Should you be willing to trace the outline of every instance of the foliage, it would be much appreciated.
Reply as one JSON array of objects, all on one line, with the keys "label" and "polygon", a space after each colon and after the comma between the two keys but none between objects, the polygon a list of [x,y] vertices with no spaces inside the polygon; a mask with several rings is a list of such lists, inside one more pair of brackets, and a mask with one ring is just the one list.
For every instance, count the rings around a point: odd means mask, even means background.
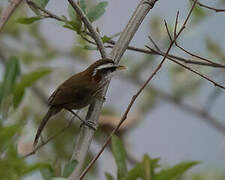
[{"label": "foliage", "polygon": [[[192,161],[182,162],[171,167],[163,168],[159,165],[159,158],[153,159],[155,158],[151,158],[147,155],[144,155],[141,162],[136,164],[132,169],[127,171],[126,162],[126,155],[125,150],[122,144],[122,142],[118,137],[114,136],[113,135],[112,142],[112,149],[114,158],[116,162],[117,168],[117,179],[120,180],[134,180],[138,179],[147,180],[172,180],[177,177],[182,175],[188,170],[192,167],[200,163],[196,161]],[[110,180],[114,179],[113,176],[106,172],[105,177],[106,175],[106,180]]]}]

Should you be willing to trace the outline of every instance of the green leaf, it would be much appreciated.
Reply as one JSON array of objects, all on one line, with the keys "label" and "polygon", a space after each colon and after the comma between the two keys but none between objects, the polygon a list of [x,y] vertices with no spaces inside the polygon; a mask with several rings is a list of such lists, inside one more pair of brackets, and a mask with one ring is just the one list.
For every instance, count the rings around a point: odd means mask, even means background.
[{"label": "green leaf", "polygon": [[40,172],[44,180],[48,180],[53,177],[53,172],[54,174],[53,169],[47,168],[44,169],[40,169]]},{"label": "green leaf", "polygon": [[65,165],[63,172],[63,177],[67,177],[72,173],[74,169],[77,164],[77,161],[75,160],[73,160],[69,162]]},{"label": "green leaf", "polygon": [[48,169],[48,170],[53,172],[53,170],[50,164],[46,163],[38,162],[39,163],[32,164],[27,166],[23,171],[23,175],[25,175],[32,172],[43,169]]},{"label": "green leaf", "polygon": [[106,172],[105,174],[106,180],[114,180],[113,176],[109,173]]},{"label": "green leaf", "polygon": [[117,174],[118,180],[119,180],[123,179],[126,175],[127,174],[126,157],[126,153],[121,140],[116,136],[113,136],[112,139],[112,149],[113,155],[117,165]]},{"label": "green leaf", "polygon": [[30,17],[28,18],[24,17],[22,18],[18,18],[16,21],[16,23],[25,24],[30,24],[37,21],[43,19],[40,17]]},{"label": "green leaf", "polygon": [[43,8],[45,8],[49,1],[50,0],[35,0],[34,2],[38,5],[42,7]]},{"label": "green leaf", "polygon": [[3,98],[11,94],[14,89],[14,88],[16,81],[17,78],[20,73],[20,70],[19,61],[17,57],[12,57],[7,61],[6,66],[3,81],[1,86],[0,95],[0,103],[2,102]]},{"label": "green leaf", "polygon": [[111,41],[111,38],[105,35],[102,37],[103,44],[104,43],[105,43],[109,41],[110,39]]},{"label": "green leaf", "polygon": [[151,172],[152,174],[151,169],[151,162],[150,158],[146,155],[144,155],[143,162],[142,161],[143,165],[144,174],[143,172],[144,179],[143,177],[144,180],[148,180],[152,179],[152,176]]},{"label": "green leaf", "polygon": [[129,171],[124,179],[125,180],[135,180],[139,178],[142,178],[144,173],[143,168],[143,163],[138,163],[134,168]]},{"label": "green leaf", "polygon": [[50,179],[52,180],[69,180],[67,178],[59,177],[55,177],[55,178]]},{"label": "green leaf", "polygon": [[159,165],[158,164],[159,158],[153,159],[149,159],[151,158],[147,155],[144,155],[142,161],[143,162],[137,163],[135,167],[129,171],[124,179],[125,180],[135,180],[139,178],[143,179],[141,180],[146,180],[153,179],[155,170]]},{"label": "green leaf", "polygon": [[97,48],[92,46],[86,45],[82,46],[79,46],[83,49],[88,50],[97,50]]},{"label": "green leaf", "polygon": [[198,6],[195,6],[195,7],[192,13],[193,18],[191,19],[193,19],[193,23],[195,24],[202,21],[208,14],[206,10],[205,12],[205,9]]},{"label": "green leaf", "polygon": [[36,81],[52,72],[53,71],[49,68],[41,68],[37,70],[26,74],[22,76],[20,81],[16,86],[14,92],[14,106],[17,107],[21,101],[23,97],[25,92],[25,88],[32,86]]},{"label": "green leaf", "polygon": [[65,21],[66,25],[70,25],[79,33],[82,26],[82,23],[80,19],[77,15],[75,11],[71,5],[69,3],[68,8],[68,13],[71,21],[66,21],[66,23]]},{"label": "green leaf", "polygon": [[72,27],[73,26],[68,25],[64,25],[62,26],[73,31],[75,31],[77,30]]},{"label": "green leaf", "polygon": [[194,166],[200,163],[197,161],[189,161],[187,162],[182,162],[170,168],[164,169],[159,172],[155,174],[155,176],[154,180],[171,180],[176,177],[176,176],[181,175],[189,169]]},{"label": "green leaf", "polygon": [[98,19],[104,14],[106,6],[108,5],[108,2],[104,1],[105,2],[101,2],[99,3],[94,7],[89,10],[88,9],[87,15],[88,19],[92,22],[96,21]]},{"label": "green leaf", "polygon": [[12,139],[16,133],[20,131],[21,129],[21,125],[17,124],[15,125],[8,126],[2,127],[0,127],[0,151],[2,151],[2,148],[6,148],[4,147],[8,145],[11,143]]}]

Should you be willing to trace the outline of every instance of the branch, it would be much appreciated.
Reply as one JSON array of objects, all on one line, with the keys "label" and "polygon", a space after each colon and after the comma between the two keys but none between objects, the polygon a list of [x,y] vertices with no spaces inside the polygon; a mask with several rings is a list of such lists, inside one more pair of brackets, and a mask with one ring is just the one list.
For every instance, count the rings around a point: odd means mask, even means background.
[{"label": "branch", "polygon": [[92,38],[94,39],[101,54],[102,58],[106,58],[107,55],[105,49],[104,45],[101,39],[101,38],[97,32],[93,27],[91,23],[85,14],[77,3],[76,1],[72,0],[68,0],[68,1],[74,9],[78,15],[79,17],[85,25],[91,34]]},{"label": "branch", "polygon": [[[201,58],[208,60],[208,63],[189,59],[186,59],[182,57],[171,54],[170,53],[167,57],[167,59],[172,60],[170,59],[175,59],[179,61],[183,62],[187,64],[192,64],[206,66],[217,68],[225,68],[225,65],[218,63],[212,62],[214,61],[198,56]],[[147,54],[155,55],[159,55],[163,57],[166,54],[161,51],[155,51],[155,50],[148,47],[148,51],[147,49],[138,48],[133,46],[128,46],[127,49],[128,50],[134,51]],[[110,44],[112,44],[111,45],[106,45],[105,44],[105,48],[113,48],[113,46],[110,46],[113,45],[117,44],[116,43],[114,40],[110,40],[105,43]],[[83,39],[91,44],[96,45],[96,43],[88,39],[88,38],[81,34],[81,36]],[[86,32],[82,32],[85,34],[89,36],[90,36],[90,34]],[[166,20],[165,22],[165,26],[167,26]],[[193,55],[196,57],[197,57],[197,55]],[[169,39],[172,40],[172,38]]]},{"label": "branch", "polygon": [[3,11],[1,15],[0,22],[0,33],[1,31],[6,23],[7,23],[8,20],[13,13],[22,1],[23,0],[13,0],[9,1],[9,3],[8,7],[6,7]]},{"label": "branch", "polygon": [[[218,68],[225,68],[225,65],[218,63],[216,63],[211,60],[195,55],[189,52],[185,52],[188,54],[197,58],[202,59],[206,59],[204,60],[210,62],[208,63],[202,62],[194,60],[188,59],[186,59],[182,57],[173,55],[174,54],[169,54],[167,58],[171,60],[171,58],[181,61],[187,64],[193,64],[197,65],[208,66]],[[56,19],[56,20],[64,22],[64,20],[63,19],[47,10],[46,9],[39,6],[32,1],[28,0],[26,0],[26,1],[28,5],[41,11],[46,14],[45,18],[49,18]],[[147,50],[145,49],[139,48],[132,46],[128,46],[128,50],[139,52],[147,54],[164,56],[165,54],[166,53],[156,51],[151,49]],[[92,41],[85,37],[82,33],[86,34],[86,35],[91,36],[90,32],[82,31],[81,36],[83,39],[92,44],[96,45],[96,43]],[[106,42],[106,43],[114,45],[116,44],[116,42],[112,40],[110,40]],[[168,29],[166,21],[165,20],[165,24],[167,32],[170,38],[171,41],[172,39],[169,32],[168,33]],[[106,48],[113,48],[113,46],[107,45],[103,46]]]},{"label": "branch", "polygon": [[175,45],[180,49],[186,53],[203,61],[205,61],[212,64],[216,66],[221,66],[219,67],[225,68],[225,65],[217,63],[203,57],[196,55],[185,49],[179,45],[178,45],[176,41]]},{"label": "branch", "polygon": [[[180,30],[176,36],[175,35],[173,42],[172,40],[167,50],[165,55],[158,66],[156,68],[154,71],[143,85],[132,98],[128,106],[119,123],[116,127],[111,133],[108,137],[104,144],[96,156],[92,160],[82,173],[79,178],[79,180],[83,179],[83,178],[89,170],[94,164],[100,156],[106,147],[109,143],[111,139],[115,132],[119,129],[122,124],[126,119],[129,112],[130,112],[131,108],[138,97],[142,92],[148,84],[160,69],[165,60],[169,53],[173,45],[178,37],[184,29],[187,23],[194,8],[196,4],[197,0],[195,0],[194,4],[192,6],[191,10],[190,10],[188,15]],[[121,37],[123,34],[122,32],[122,34]]]},{"label": "branch", "polygon": [[57,20],[60,21],[64,22],[64,20],[58,16],[57,16],[44,8],[43,8],[34,2],[30,0],[26,0],[26,2],[28,5],[28,6],[36,9],[41,11],[46,15],[42,15],[46,18],[52,18]]},{"label": "branch", "polygon": [[[216,12],[225,12],[225,9],[222,9],[211,7],[207,5],[205,5],[199,2],[197,2],[198,5],[207,9],[212,10]],[[195,0],[191,0],[193,1]]]},{"label": "branch", "polygon": [[[154,5],[157,0],[142,0],[139,4],[132,16],[130,20],[125,28],[118,41],[114,47],[109,57],[115,61],[115,63],[119,63],[120,59],[124,53],[129,43],[133,37],[135,33],[147,14],[154,6]],[[79,176],[82,170],[84,160],[85,160],[88,149],[93,137],[94,133],[94,131],[89,129],[85,126],[81,128],[80,136],[78,139],[78,144],[72,158],[77,160],[79,162],[78,163],[74,171],[70,177],[71,180],[78,179]],[[91,120],[96,123],[99,118],[100,113],[103,105],[103,101],[97,101],[92,105],[90,106],[90,110],[87,115],[87,120]],[[103,91],[103,96],[106,94],[108,86],[108,83]]]}]

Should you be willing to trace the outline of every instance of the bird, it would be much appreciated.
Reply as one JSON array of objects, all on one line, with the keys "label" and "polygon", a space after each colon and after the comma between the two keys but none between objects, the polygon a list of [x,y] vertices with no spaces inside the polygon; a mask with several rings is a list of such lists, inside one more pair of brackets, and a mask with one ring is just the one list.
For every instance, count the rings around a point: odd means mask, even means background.
[{"label": "bird", "polygon": [[102,98],[101,92],[104,87],[108,81],[117,70],[122,70],[127,68],[124,66],[115,64],[113,60],[109,58],[104,58],[99,60],[98,60],[92,64],[87,68],[83,71],[73,75],[62,83],[51,95],[48,100],[48,104],[49,108],[46,114],[43,118],[37,130],[33,145],[34,148],[37,144],[42,131],[49,120],[53,116],[58,113],[63,109],[67,110],[77,116],[84,124],[89,125],[91,124],[86,124],[73,110],[78,110],[83,108],[92,103],[95,99]]}]

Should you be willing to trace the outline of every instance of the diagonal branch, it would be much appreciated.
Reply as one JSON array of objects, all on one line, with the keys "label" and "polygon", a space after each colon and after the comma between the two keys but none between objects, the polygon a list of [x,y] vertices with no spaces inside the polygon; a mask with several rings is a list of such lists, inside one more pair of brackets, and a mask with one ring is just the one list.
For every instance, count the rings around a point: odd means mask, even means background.
[{"label": "diagonal branch", "polygon": [[22,1],[23,0],[13,0],[9,1],[9,3],[8,7],[6,7],[3,11],[1,15],[0,22],[0,33],[1,31],[6,23],[7,23],[8,20],[13,13]]}]

